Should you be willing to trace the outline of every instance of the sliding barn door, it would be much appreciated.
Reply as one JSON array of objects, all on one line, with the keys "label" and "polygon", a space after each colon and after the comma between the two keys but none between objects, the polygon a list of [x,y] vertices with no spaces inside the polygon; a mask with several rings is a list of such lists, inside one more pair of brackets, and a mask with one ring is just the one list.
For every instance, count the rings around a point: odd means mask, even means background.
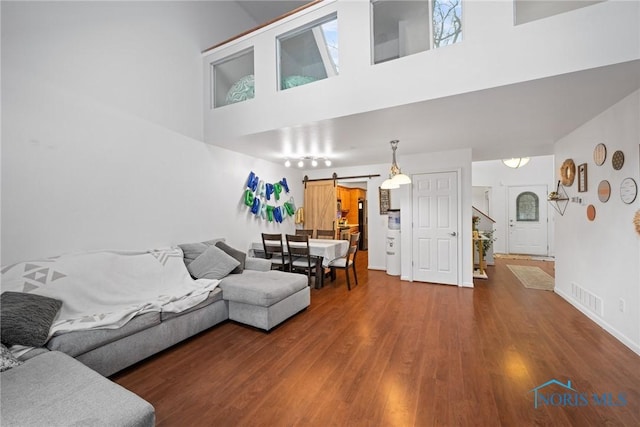
[{"label": "sliding barn door", "polygon": [[307,182],[304,195],[304,210],[305,214],[304,223],[304,228],[315,230],[321,229],[326,230],[335,230],[335,223],[337,212],[337,203],[335,181],[333,180]]}]

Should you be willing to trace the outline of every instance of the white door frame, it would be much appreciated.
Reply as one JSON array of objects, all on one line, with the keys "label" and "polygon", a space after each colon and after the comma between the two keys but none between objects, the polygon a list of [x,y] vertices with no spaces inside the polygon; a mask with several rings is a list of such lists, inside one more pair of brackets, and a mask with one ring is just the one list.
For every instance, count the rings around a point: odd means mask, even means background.
[{"label": "white door frame", "polygon": [[[461,287],[465,286],[463,282],[464,275],[463,262],[463,248],[467,247],[471,253],[471,241],[467,242],[464,238],[467,234],[463,226],[462,215],[462,181],[461,183],[462,172],[462,168],[446,168],[444,169],[438,169],[412,174],[412,184],[409,192],[408,203],[410,220],[408,227],[401,227],[402,231],[405,235],[409,234],[411,238],[408,246],[408,250],[411,255],[411,266],[408,277],[402,277],[403,280],[408,280],[414,283],[413,264],[414,260],[413,241],[413,216],[414,212],[413,187],[415,184],[414,175],[433,174],[449,172],[455,172],[457,183],[457,235],[458,239],[457,252],[457,264],[456,268],[457,274],[457,286]],[[469,229],[471,229],[471,224],[469,219]],[[406,250],[408,245],[403,245]],[[401,224],[407,222],[403,221]]]}]

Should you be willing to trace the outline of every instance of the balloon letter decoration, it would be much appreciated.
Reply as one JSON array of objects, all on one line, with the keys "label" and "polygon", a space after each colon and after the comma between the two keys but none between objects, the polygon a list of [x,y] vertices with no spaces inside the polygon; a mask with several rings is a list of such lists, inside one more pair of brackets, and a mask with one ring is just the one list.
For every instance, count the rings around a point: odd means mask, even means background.
[{"label": "balloon letter decoration", "polygon": [[[293,197],[291,197],[281,205],[277,205],[283,192],[288,194],[290,191],[286,178],[283,177],[279,182],[271,183],[266,183],[262,180],[252,171],[251,171],[248,177],[246,186],[243,197],[244,204],[249,208],[251,213],[256,216],[271,222],[275,221],[281,224],[286,217],[294,216],[296,210]],[[273,205],[266,203],[272,200],[271,195],[274,195]]]}]

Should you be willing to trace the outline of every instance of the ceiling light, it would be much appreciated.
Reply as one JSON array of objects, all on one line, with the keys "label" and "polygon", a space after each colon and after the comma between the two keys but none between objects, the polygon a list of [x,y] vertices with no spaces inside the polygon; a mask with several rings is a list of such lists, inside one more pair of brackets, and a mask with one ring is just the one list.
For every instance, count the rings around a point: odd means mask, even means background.
[{"label": "ceiling light", "polygon": [[521,167],[525,165],[529,162],[530,158],[528,157],[525,157],[521,158],[516,158],[504,159],[502,160],[503,164],[511,168],[517,168]]},{"label": "ceiling light", "polygon": [[[310,161],[311,167],[316,167],[319,165],[319,161],[323,161],[326,167],[333,165],[330,159],[326,157],[324,157],[302,156],[304,157],[300,157],[296,164],[299,168],[303,168],[305,165],[305,161]],[[290,167],[292,163],[290,159],[285,158],[284,167]]]},{"label": "ceiling light", "polygon": [[381,186],[382,189],[393,189],[398,188],[402,185],[408,184],[412,183],[410,177],[402,173],[400,169],[397,164],[396,157],[396,152],[399,141],[397,140],[390,141],[393,154],[392,159],[392,163],[390,171],[389,179],[384,181]]}]

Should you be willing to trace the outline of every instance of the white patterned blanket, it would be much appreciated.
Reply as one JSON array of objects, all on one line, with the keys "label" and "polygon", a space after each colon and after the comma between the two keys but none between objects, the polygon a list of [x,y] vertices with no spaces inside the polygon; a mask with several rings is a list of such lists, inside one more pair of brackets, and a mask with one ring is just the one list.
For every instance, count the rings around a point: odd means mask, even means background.
[{"label": "white patterned blanket", "polygon": [[179,246],[149,251],[103,251],[75,253],[2,267],[1,290],[33,293],[54,298],[63,301],[62,308],[51,329],[50,336],[64,332],[92,329],[112,329],[119,328],[138,314],[153,311],[181,312],[205,300],[209,292],[218,285],[219,280],[192,279],[183,263],[183,253]]}]

